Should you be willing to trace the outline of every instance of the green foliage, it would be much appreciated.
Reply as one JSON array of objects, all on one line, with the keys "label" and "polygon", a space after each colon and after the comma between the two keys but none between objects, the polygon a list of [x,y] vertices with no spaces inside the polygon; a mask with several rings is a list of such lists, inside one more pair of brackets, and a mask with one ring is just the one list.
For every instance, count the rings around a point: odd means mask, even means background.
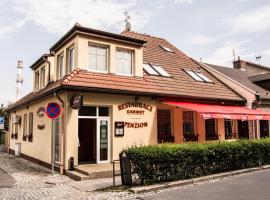
[{"label": "green foliage", "polygon": [[130,158],[133,172],[136,174],[135,183],[140,184],[147,184],[177,180],[192,178],[217,173],[252,167],[256,167],[267,164],[270,164],[270,139],[263,139],[261,140],[252,140],[254,141],[243,140],[232,142],[224,142],[200,144],[193,143],[185,144],[166,144],[150,146],[132,147],[124,150]]}]

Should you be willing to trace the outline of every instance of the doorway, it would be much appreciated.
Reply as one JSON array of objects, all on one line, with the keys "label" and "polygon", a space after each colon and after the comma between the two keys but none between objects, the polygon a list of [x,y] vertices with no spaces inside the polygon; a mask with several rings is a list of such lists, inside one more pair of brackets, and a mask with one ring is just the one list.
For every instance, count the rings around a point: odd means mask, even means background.
[{"label": "doorway", "polygon": [[249,132],[248,121],[246,121],[238,120],[238,133],[239,139],[249,139]]},{"label": "doorway", "polygon": [[106,163],[110,162],[110,135],[111,131],[110,126],[110,111],[109,107],[99,106],[84,106],[79,110],[78,127],[79,146],[78,151],[78,160],[79,164],[94,163]]},{"label": "doorway", "polygon": [[95,119],[79,119],[79,139],[78,158],[79,164],[88,163],[96,163],[96,133],[97,129],[96,126],[97,120]]},{"label": "doorway", "polygon": [[269,121],[267,120],[260,120],[260,138],[270,137],[269,136]]}]

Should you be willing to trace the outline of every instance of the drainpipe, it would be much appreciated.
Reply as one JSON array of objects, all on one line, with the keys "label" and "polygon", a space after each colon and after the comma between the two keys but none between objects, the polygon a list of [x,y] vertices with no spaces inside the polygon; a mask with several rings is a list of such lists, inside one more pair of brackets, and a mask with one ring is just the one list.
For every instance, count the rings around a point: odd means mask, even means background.
[{"label": "drainpipe", "polygon": [[65,138],[65,134],[64,117],[63,111],[65,107],[65,105],[63,99],[59,96],[57,92],[55,90],[54,94],[54,98],[55,96],[61,103],[61,110],[62,108],[61,116],[61,135],[60,139],[61,147],[61,151],[60,168],[60,174],[64,174],[65,155],[65,144],[64,146]]}]

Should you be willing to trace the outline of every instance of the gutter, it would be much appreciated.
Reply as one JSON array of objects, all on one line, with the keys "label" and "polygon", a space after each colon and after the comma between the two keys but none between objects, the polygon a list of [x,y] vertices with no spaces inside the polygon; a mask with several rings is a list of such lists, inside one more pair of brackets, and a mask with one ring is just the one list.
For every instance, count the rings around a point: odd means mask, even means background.
[{"label": "gutter", "polygon": [[55,90],[54,95],[60,102],[61,104],[61,110],[62,108],[61,115],[61,124],[60,122],[61,129],[60,142],[61,148],[60,148],[61,150],[60,155],[61,153],[60,162],[60,174],[62,174],[63,176],[64,172],[65,156],[65,147],[64,143],[65,139],[65,127],[64,122],[65,122],[64,118],[64,114],[63,109],[64,111],[65,105],[64,100],[60,97],[58,93]]}]

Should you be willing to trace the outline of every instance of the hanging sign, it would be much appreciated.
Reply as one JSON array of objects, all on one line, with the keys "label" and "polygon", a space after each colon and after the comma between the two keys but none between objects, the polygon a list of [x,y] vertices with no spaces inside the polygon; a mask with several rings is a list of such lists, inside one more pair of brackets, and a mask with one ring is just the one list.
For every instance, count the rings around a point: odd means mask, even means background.
[{"label": "hanging sign", "polygon": [[54,102],[52,102],[48,104],[46,108],[46,113],[48,118],[52,119],[56,119],[60,116],[61,112],[61,108],[59,104]]},{"label": "hanging sign", "polygon": [[0,130],[3,130],[4,128],[4,117],[0,117]]},{"label": "hanging sign", "polygon": [[83,104],[83,96],[81,95],[74,95],[71,100],[71,105],[72,109],[80,109]]}]

